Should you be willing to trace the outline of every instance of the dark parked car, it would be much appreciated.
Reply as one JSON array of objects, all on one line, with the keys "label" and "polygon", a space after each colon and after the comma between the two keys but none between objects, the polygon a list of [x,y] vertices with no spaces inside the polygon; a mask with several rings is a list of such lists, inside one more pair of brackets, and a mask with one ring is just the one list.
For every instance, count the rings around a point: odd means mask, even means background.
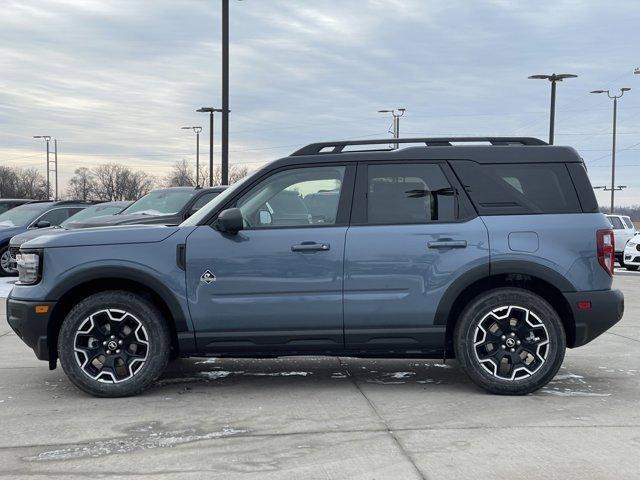
[{"label": "dark parked car", "polygon": [[227,187],[217,186],[211,188],[177,187],[155,190],[142,197],[118,214],[90,219],[78,223],[77,228],[104,226],[143,224],[177,225],[183,221],[222,192]]},{"label": "dark parked car", "polygon": [[0,199],[0,214],[1,214],[13,208],[27,203],[32,202],[32,200],[26,199]]},{"label": "dark parked car", "polygon": [[9,250],[9,243],[11,238],[30,229],[39,229],[58,225],[71,216],[93,204],[95,202],[72,201],[31,201],[0,214],[0,276],[14,275],[18,273],[12,268]]},{"label": "dark parked car", "polygon": [[[614,245],[611,224],[600,211],[582,159],[573,148],[550,145],[535,138],[433,138],[393,140],[397,144],[413,143],[405,149],[379,150],[389,139],[312,144],[247,176],[178,226],[127,226],[105,229],[79,229],[37,238],[22,245],[18,258],[19,280],[7,299],[7,322],[39,358],[55,369],[58,359],[69,379],[82,390],[101,397],[131,396],[146,389],[162,374],[171,356],[225,356],[266,357],[298,355],[456,359],[472,381],[491,393],[523,395],[537,390],[553,379],[562,364],[566,350],[587,344],[621,320],[624,308],[622,292],[611,288],[614,271]],[[344,151],[348,145],[374,144],[370,150]]]},{"label": "dark parked car", "polygon": [[30,229],[11,238],[9,245],[9,252],[11,260],[10,268],[15,268],[16,255],[21,245],[25,242],[49,233],[53,230],[68,230],[76,228],[81,228],[87,220],[103,216],[117,214],[134,202],[128,201],[112,201],[110,202],[104,202],[90,206],[78,212],[56,226]]}]

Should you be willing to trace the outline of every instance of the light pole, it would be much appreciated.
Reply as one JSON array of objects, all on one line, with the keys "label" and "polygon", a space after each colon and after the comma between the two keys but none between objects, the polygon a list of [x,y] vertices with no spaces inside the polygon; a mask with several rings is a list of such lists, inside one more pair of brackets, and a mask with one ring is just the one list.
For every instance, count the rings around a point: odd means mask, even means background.
[{"label": "light pole", "polygon": [[[379,110],[378,113],[391,113],[393,118],[393,135],[394,139],[399,139],[400,135],[400,119],[404,114],[406,110],[405,108],[399,108],[397,109],[393,109],[389,110],[387,109],[383,110]],[[400,144],[396,143],[394,145],[394,149],[398,149]]]},{"label": "light pole", "polygon": [[228,146],[229,136],[229,46],[229,0],[222,0],[222,129],[221,136],[222,134],[221,176],[223,185],[228,185],[228,169],[229,163],[228,156],[229,150]]},{"label": "light pole", "polygon": [[548,80],[551,84],[551,100],[550,115],[549,138],[549,144],[552,145],[554,144],[554,137],[555,115],[556,91],[556,83],[568,78],[575,78],[578,76],[574,74],[555,74],[547,75],[542,74],[529,76],[528,79],[541,79]]},{"label": "light pole", "polygon": [[614,208],[614,195],[616,190],[621,190],[624,186],[615,187],[615,166],[616,144],[617,113],[617,105],[618,99],[622,97],[624,93],[631,90],[629,87],[622,87],[619,95],[611,95],[609,90],[594,90],[589,93],[597,94],[606,93],[609,98],[613,100],[613,124],[612,147],[612,160],[611,181],[611,185],[610,189],[611,193],[611,198],[610,213],[613,214]]},{"label": "light pole", "polygon": [[196,134],[196,187],[200,187],[199,180],[199,137],[202,130],[202,126],[184,126],[180,128],[186,130],[192,129]]},{"label": "light pole", "polygon": [[50,198],[50,177],[49,173],[50,169],[49,170],[50,160],[50,144],[51,136],[45,135],[40,135],[32,137],[35,139],[44,139],[46,143],[46,167],[47,165],[46,172],[47,172],[46,177],[46,190],[47,200],[51,199]]},{"label": "light pole", "polygon": [[202,107],[196,110],[197,112],[206,113],[210,113],[210,138],[209,161],[209,186],[213,186],[213,163],[214,141],[214,112],[220,112],[223,110],[210,107]]}]

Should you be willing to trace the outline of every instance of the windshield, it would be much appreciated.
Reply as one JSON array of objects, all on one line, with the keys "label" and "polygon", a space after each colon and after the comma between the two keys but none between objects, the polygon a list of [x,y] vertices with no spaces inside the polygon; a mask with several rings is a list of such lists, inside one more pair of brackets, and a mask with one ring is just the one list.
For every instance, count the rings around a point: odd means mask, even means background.
[{"label": "windshield", "polygon": [[195,226],[208,216],[211,211],[221,204],[224,204],[230,197],[234,195],[234,192],[252,178],[253,178],[253,175],[249,175],[228,188],[206,204],[182,223],[181,226]]},{"label": "windshield", "polygon": [[26,204],[14,208],[0,214],[0,228],[5,227],[26,226],[34,220],[49,207],[49,204]]},{"label": "windshield", "polygon": [[121,212],[123,214],[137,214],[154,215],[152,216],[174,214],[179,212],[196,192],[194,188],[193,190],[168,190],[154,191],[139,199],[126,209]]},{"label": "windshield", "polygon": [[106,205],[98,205],[86,208],[72,216],[67,219],[60,224],[61,227],[65,227],[67,225],[71,223],[80,221],[100,216],[112,215],[120,212],[123,208],[122,206]]}]

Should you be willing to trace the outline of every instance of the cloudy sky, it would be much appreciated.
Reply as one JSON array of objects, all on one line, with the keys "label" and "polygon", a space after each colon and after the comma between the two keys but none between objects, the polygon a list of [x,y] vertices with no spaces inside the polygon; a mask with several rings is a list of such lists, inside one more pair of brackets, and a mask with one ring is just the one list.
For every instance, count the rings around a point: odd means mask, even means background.
[{"label": "cloudy sky", "polygon": [[[640,76],[632,73],[640,64],[640,3],[632,0],[611,2],[558,0],[530,2],[505,1],[350,0],[231,0],[231,93],[230,162],[255,167],[313,141],[387,136],[390,120],[376,111],[383,108],[407,107],[401,126],[402,135],[507,135],[548,136],[549,83],[526,78],[535,73],[576,73],[580,77],[559,84],[556,143],[575,146],[586,160],[594,185],[609,182],[612,103],[604,95],[589,95],[589,90],[633,88],[619,103],[618,179],[629,188],[617,196],[622,204],[640,203]],[[202,105],[220,106],[220,0],[0,0],[0,164],[44,168],[43,145],[30,137],[43,133],[60,139],[60,171],[63,181],[78,167],[116,161],[161,175],[175,162],[183,158],[194,160],[195,140],[191,132],[180,130],[182,125],[207,125],[207,117],[193,111]],[[208,155],[205,137],[201,159]]]}]

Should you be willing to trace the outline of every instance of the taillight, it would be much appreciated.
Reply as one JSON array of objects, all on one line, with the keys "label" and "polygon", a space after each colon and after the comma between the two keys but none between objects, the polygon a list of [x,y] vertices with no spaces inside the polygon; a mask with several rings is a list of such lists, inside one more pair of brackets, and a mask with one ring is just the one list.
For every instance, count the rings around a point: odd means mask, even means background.
[{"label": "taillight", "polygon": [[609,275],[613,276],[614,270],[615,249],[614,234],[610,228],[596,231],[597,247],[597,253],[598,261]]}]

